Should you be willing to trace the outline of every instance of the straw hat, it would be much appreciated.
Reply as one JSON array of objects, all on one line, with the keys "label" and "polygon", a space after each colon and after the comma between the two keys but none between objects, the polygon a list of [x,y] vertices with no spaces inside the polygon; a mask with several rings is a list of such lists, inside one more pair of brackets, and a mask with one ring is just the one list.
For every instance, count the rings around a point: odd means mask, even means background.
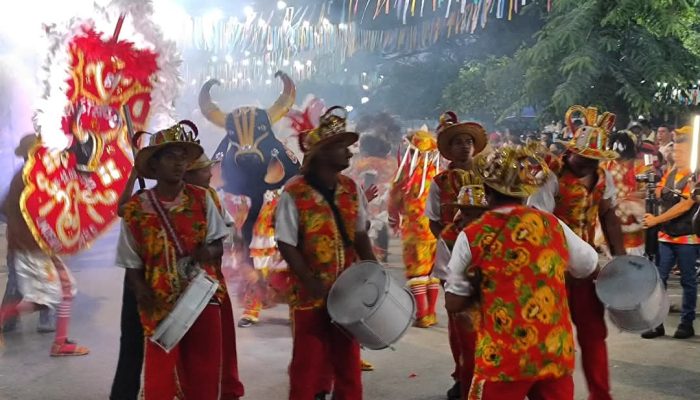
[{"label": "straw hat", "polygon": [[212,160],[203,152],[193,163],[191,163],[187,169],[187,171],[193,171],[209,167],[216,164],[221,162],[221,159],[216,157]]},{"label": "straw hat", "polygon": [[322,148],[331,144],[342,142],[345,146],[349,146],[358,141],[359,137],[357,133],[347,131],[346,126],[347,112],[344,107],[338,106],[333,106],[326,111],[320,118],[319,126],[314,129],[306,131],[300,133],[299,140],[299,144],[301,149],[304,154],[304,158],[302,166],[302,170],[308,168],[312,159],[317,155]]},{"label": "straw hat", "polygon": [[[617,152],[608,149],[608,137],[615,124],[615,114],[606,112],[599,116],[597,108],[593,107],[584,108],[583,106],[577,105],[568,108],[565,118],[567,126],[575,134],[566,147],[573,153],[588,158],[598,160],[611,160],[620,157]],[[577,129],[575,128],[574,121],[576,115],[582,116],[583,120],[583,124]]]},{"label": "straw hat", "polygon": [[545,182],[550,172],[546,162],[526,147],[508,145],[481,154],[474,159],[475,172],[482,178],[484,184],[497,191],[508,196],[525,198],[536,192]]},{"label": "straw hat", "polygon": [[[185,150],[187,163],[191,163],[198,159],[203,152],[202,148],[199,144],[197,138],[198,132],[196,126],[190,121],[184,120],[169,128],[161,130],[153,134],[142,131],[135,133],[133,140],[136,147],[142,134],[150,134],[149,146],[139,149],[135,159],[135,167],[140,176],[149,179],[155,179],[155,172],[149,165],[149,160],[158,152],[169,147],[179,147]],[[185,129],[189,127],[189,131]]]},{"label": "straw hat", "polygon": [[452,162],[452,157],[449,150],[451,140],[456,136],[462,134],[468,134],[473,140],[474,155],[478,154],[486,147],[487,141],[487,137],[485,129],[479,124],[474,122],[464,122],[460,123],[455,113],[449,110],[440,116],[440,123],[437,130],[437,136],[438,148],[442,156]]},{"label": "straw hat", "polygon": [[434,136],[429,131],[427,126],[423,125],[421,128],[409,134],[406,138],[410,145],[416,149],[421,152],[428,152],[432,151],[437,150],[437,142]]},{"label": "straw hat", "polygon": [[470,185],[461,186],[456,203],[446,204],[449,206],[458,207],[461,209],[484,209],[488,208],[485,196],[484,188],[483,184],[474,184]]}]

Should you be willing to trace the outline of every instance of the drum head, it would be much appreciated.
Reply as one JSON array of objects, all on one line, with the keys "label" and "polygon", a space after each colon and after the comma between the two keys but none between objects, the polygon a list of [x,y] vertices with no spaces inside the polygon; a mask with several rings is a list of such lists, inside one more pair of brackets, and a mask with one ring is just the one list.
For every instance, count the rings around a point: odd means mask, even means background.
[{"label": "drum head", "polygon": [[385,297],[388,280],[385,270],[379,263],[368,261],[362,261],[346,269],[339,277],[331,289],[328,297],[327,306],[330,317],[333,321],[342,325],[357,322],[372,315],[373,311],[379,306]]},{"label": "drum head", "polygon": [[601,301],[607,306],[614,309],[623,310],[633,309],[650,297],[659,283],[659,276],[655,265],[645,257],[629,255],[616,256],[612,261],[605,265],[599,274],[596,283],[596,292]]}]

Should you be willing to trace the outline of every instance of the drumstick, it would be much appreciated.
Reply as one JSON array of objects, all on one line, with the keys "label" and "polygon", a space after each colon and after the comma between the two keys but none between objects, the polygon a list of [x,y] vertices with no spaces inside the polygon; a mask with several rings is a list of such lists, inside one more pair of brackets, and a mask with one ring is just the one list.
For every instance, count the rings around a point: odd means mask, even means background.
[{"label": "drumstick", "polygon": [[[135,134],[132,120],[129,108],[126,103],[123,107],[123,112],[127,127],[129,143],[131,146],[133,154],[135,161],[137,150],[133,142],[134,134]],[[145,181],[143,177],[138,177],[139,189],[141,190],[145,190]]]}]

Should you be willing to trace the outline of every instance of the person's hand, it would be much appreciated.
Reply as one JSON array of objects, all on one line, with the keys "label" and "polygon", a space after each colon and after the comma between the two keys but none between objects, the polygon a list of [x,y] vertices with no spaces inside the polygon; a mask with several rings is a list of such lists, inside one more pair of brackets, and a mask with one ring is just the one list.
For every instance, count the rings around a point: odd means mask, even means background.
[{"label": "person's hand", "polygon": [[373,184],[366,188],[363,187],[363,191],[364,191],[367,202],[371,202],[373,200],[378,197],[378,189],[377,185]]},{"label": "person's hand", "polygon": [[648,213],[647,212],[644,216],[643,223],[644,227],[648,229],[653,227],[659,224],[659,222],[658,217]]}]

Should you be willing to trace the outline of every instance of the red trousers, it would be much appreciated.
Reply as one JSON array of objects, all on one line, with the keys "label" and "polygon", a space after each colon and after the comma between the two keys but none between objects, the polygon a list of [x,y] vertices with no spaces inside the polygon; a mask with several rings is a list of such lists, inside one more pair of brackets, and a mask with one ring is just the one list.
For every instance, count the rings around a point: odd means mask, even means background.
[{"label": "red trousers", "polygon": [[329,370],[333,370],[333,400],[362,400],[362,392],[359,344],[346,333],[332,323],[326,309],[320,308],[307,310],[296,310],[292,311],[293,333],[293,351],[291,363],[289,368],[290,382],[290,400],[313,400]]},{"label": "red trousers", "polygon": [[456,334],[458,343],[459,360],[458,367],[458,379],[460,383],[462,398],[466,399],[469,392],[471,383],[474,376],[475,362],[475,356],[477,335],[472,327],[467,324],[465,320],[460,320],[463,316],[450,315],[448,325],[448,331],[451,323]]},{"label": "red trousers", "polygon": [[209,304],[205,309],[179,343],[168,353],[147,338],[145,342],[143,373],[143,382],[141,390],[140,399],[145,400],[172,400],[181,393],[183,400],[218,400],[221,394],[222,368],[222,345],[221,306]]},{"label": "red trousers", "polygon": [[583,370],[585,375],[589,392],[589,400],[611,400],[607,349],[606,344],[607,330],[604,317],[605,308],[596,295],[594,282],[589,280],[571,282],[567,284],[568,299],[573,322],[576,327],[577,340],[580,347]]},{"label": "red trousers", "polygon": [[530,400],[574,400],[574,383],[571,375],[560,378],[535,381],[490,382],[477,377],[472,384],[472,388],[469,394],[469,400],[523,400],[526,396]]},{"label": "red trousers", "polygon": [[222,373],[221,400],[235,400],[244,396],[244,388],[240,380],[237,365],[237,356],[235,326],[232,305],[229,296],[227,296],[221,306],[222,345]]}]

